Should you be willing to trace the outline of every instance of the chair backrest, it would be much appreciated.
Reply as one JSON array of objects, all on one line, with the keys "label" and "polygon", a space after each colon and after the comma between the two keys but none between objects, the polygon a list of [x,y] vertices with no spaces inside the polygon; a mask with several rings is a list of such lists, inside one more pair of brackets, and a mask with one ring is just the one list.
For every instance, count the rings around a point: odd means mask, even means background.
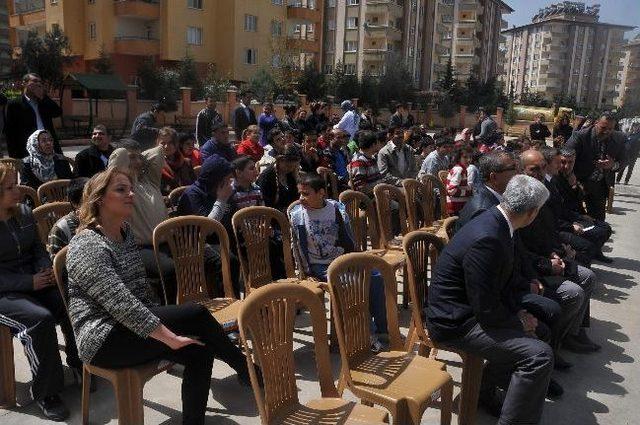
[{"label": "chair backrest", "polygon": [[447,243],[453,238],[455,231],[456,224],[458,219],[458,216],[447,217],[443,222],[444,234],[441,236],[446,236],[445,243]]},{"label": "chair backrest", "polygon": [[[315,357],[322,397],[339,397],[333,382],[329,355],[324,307],[316,295],[309,289],[300,285],[289,283],[275,285],[269,285],[256,289],[244,300],[239,313],[239,330],[245,353],[249,353],[247,359],[253,390],[263,424],[277,424],[276,420],[289,410],[294,405],[298,403],[298,389],[296,383],[294,357],[294,329],[297,309],[306,307],[311,315]],[[257,378],[254,363],[261,366],[264,388],[260,388]]]},{"label": "chair backrest", "polygon": [[5,164],[14,169],[15,171],[19,173],[21,172],[23,168],[23,164],[22,160],[13,158],[0,158],[0,163]]},{"label": "chair backrest", "polygon": [[431,256],[432,250],[436,250],[439,254],[443,247],[442,241],[434,234],[424,231],[414,231],[407,234],[403,239],[403,247],[406,255],[408,284],[411,301],[411,312],[413,321],[417,331],[421,338],[428,338],[426,331],[426,325],[423,319],[423,308],[427,301],[428,287],[430,276],[432,277],[435,264],[429,264],[433,256]]},{"label": "chair backrest", "polygon": [[442,170],[438,172],[438,178],[442,183],[446,187],[448,176],[448,174],[449,172],[445,170]]},{"label": "chair backrest", "polygon": [[249,294],[251,290],[272,282],[273,278],[270,261],[270,239],[274,231],[273,223],[279,228],[282,239],[284,264],[287,278],[295,278],[295,273],[293,259],[293,255],[291,251],[291,240],[290,225],[285,214],[273,208],[261,206],[254,206],[241,209],[232,216],[232,224],[238,248],[238,254],[244,278],[246,294]]},{"label": "chair backrest", "polygon": [[64,304],[66,310],[68,311],[68,292],[66,270],[66,259],[68,247],[63,247],[55,256],[53,262],[53,270],[57,286]]},{"label": "chair backrest", "polygon": [[374,187],[374,195],[376,202],[376,207],[379,226],[381,243],[383,247],[389,247],[396,236],[393,231],[393,223],[391,201],[395,201],[398,205],[398,213],[400,224],[400,234],[403,235],[407,233],[407,224],[406,201],[403,191],[398,187],[388,184],[381,183]]},{"label": "chair backrest", "polygon": [[404,179],[402,183],[405,195],[407,214],[408,228],[410,232],[417,229],[430,226],[432,224],[434,211],[433,202],[433,197],[427,191],[425,185],[415,179]]},{"label": "chair backrest", "polygon": [[446,202],[446,188],[440,179],[434,176],[426,174],[421,178],[421,182],[425,185],[427,193],[431,194],[433,201],[434,209],[434,213],[436,206],[436,199],[439,199],[439,218],[443,219],[447,217]]},{"label": "chair backrest", "polygon": [[375,203],[365,194],[361,192],[352,190],[345,190],[340,194],[339,199],[345,206],[346,211],[348,215],[356,244],[357,251],[366,251],[368,247],[368,237],[370,237],[372,248],[379,248],[380,244],[377,221],[377,214],[375,208]]},{"label": "chair backrest", "polygon": [[323,167],[319,167],[318,170],[323,178],[325,182],[327,194],[327,197],[331,199],[338,199],[339,194],[338,183],[338,179],[337,175],[334,171],[329,168]]},{"label": "chair backrest", "polygon": [[67,188],[70,183],[70,179],[58,179],[43,183],[37,191],[41,204],[52,202],[57,202],[68,201]]},{"label": "chair backrest", "polygon": [[[162,245],[166,243],[170,250],[175,267],[177,286],[177,305],[190,301],[198,301],[208,298],[205,268],[205,246],[207,237],[214,234],[219,241],[222,267],[223,285],[224,293],[226,298],[235,298],[231,280],[229,257],[229,241],[227,233],[223,225],[216,221],[205,217],[192,215],[172,218],[164,221],[155,228],[153,234],[154,253],[159,272],[160,270],[159,253]],[[160,277],[164,287],[164,279],[161,272]],[[165,299],[167,292],[165,288]]]},{"label": "chair backrest", "polygon": [[31,204],[35,208],[41,205],[40,200],[36,191],[36,190],[29,186],[21,185],[16,185],[21,194],[21,198],[23,203]]},{"label": "chair backrest", "polygon": [[61,218],[72,211],[73,208],[70,202],[50,202],[33,209],[33,215],[38,227],[38,233],[42,242],[45,246],[47,245],[49,233],[54,224]]},{"label": "chair backrest", "polygon": [[197,179],[198,176],[199,177],[201,171],[201,167],[203,167],[199,165],[194,167],[194,173]]},{"label": "chair backrest", "polygon": [[184,192],[189,186],[181,186],[174,189],[170,192],[168,196],[169,206],[174,208],[177,207],[179,202],[180,198]]},{"label": "chair backrest", "polygon": [[343,368],[351,369],[354,361],[361,360],[371,354],[370,347],[370,323],[371,319],[369,306],[371,278],[374,271],[379,272],[384,282],[385,300],[390,349],[396,351],[404,350],[401,339],[398,322],[397,299],[397,287],[393,268],[383,259],[376,255],[365,253],[349,253],[339,257],[331,263],[328,269],[328,281],[334,321],[338,339]]}]

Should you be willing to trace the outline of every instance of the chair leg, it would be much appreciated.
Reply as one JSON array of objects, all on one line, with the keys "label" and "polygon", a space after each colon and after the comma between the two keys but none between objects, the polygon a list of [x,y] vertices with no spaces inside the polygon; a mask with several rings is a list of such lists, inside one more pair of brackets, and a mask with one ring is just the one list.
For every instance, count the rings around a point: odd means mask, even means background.
[{"label": "chair leg", "polygon": [[477,408],[480,386],[483,370],[483,362],[482,358],[466,354],[462,357],[463,365],[461,384],[461,389],[458,421],[459,425],[473,425],[476,421]]},{"label": "chair leg", "polygon": [[440,389],[441,393],[441,401],[440,405],[441,411],[441,425],[450,425],[451,423],[452,412],[453,396],[453,381],[451,380]]},{"label": "chair leg", "polygon": [[414,322],[412,319],[410,322],[410,326],[408,331],[406,339],[405,350],[408,352],[412,352],[415,344],[417,341],[417,332],[415,328]]},{"label": "chair leg", "polygon": [[402,304],[404,309],[408,309],[409,297],[408,291],[407,274],[407,268],[406,263],[405,263],[402,269],[402,283],[403,287],[402,296]]},{"label": "chair leg", "polygon": [[337,335],[333,315],[332,306],[329,302],[329,346],[330,352],[335,353],[339,351],[338,341],[337,340]]},{"label": "chair leg", "polygon": [[144,424],[143,399],[143,389],[144,383],[131,371],[126,370],[118,373],[116,380],[115,388],[118,414],[118,421],[119,425],[140,425]]},{"label": "chair leg", "polygon": [[82,412],[82,424],[87,425],[89,420],[89,412],[90,394],[91,374],[86,366],[83,366],[82,387],[81,414]]},{"label": "chair leg", "polygon": [[16,405],[15,367],[14,363],[13,342],[13,337],[8,327],[4,326],[0,326],[0,408],[10,408]]}]

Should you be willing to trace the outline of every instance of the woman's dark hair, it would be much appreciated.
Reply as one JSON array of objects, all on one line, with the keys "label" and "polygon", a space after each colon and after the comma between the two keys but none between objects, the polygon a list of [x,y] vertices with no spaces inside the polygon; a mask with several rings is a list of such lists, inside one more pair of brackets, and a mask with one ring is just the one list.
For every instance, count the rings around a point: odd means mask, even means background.
[{"label": "woman's dark hair", "polygon": [[368,149],[378,143],[378,136],[371,131],[364,130],[359,132],[358,133],[358,139],[357,141],[359,149]]},{"label": "woman's dark hair", "polygon": [[283,132],[278,128],[274,128],[268,133],[267,138],[267,143],[272,145],[273,140],[277,137],[282,136],[284,136]]},{"label": "woman's dark hair", "polygon": [[316,173],[310,172],[312,173],[303,173],[298,180],[298,184],[302,186],[308,186],[316,192],[323,188],[326,192],[326,185],[325,181],[321,176]]},{"label": "woman's dark hair", "polygon": [[235,159],[231,162],[232,169],[236,172],[240,172],[244,170],[250,163],[254,163],[255,165],[255,161],[250,157],[245,155],[242,155]]},{"label": "woman's dark hair", "polygon": [[71,180],[69,185],[67,188],[67,196],[70,203],[75,206],[79,206],[81,204],[83,192],[85,186],[89,179],[85,177],[78,177]]},{"label": "woman's dark hair", "polygon": [[458,164],[461,160],[461,158],[465,155],[469,155],[470,157],[472,153],[472,149],[467,147],[463,147],[454,151],[452,158],[452,163],[454,164]]},{"label": "woman's dark hair", "polygon": [[185,143],[191,140],[195,142],[195,138],[194,134],[190,133],[179,133],[178,138],[178,145],[180,149],[182,149]]}]

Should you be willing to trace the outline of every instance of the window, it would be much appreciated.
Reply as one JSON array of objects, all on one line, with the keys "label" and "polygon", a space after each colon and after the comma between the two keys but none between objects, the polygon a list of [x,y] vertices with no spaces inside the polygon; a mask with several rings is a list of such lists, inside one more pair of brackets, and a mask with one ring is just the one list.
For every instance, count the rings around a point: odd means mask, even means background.
[{"label": "window", "polygon": [[327,74],[332,74],[333,72],[333,65],[331,64],[325,64],[324,67],[324,73]]},{"label": "window", "polygon": [[203,9],[203,0],[188,0],[187,4],[188,8],[199,9]]},{"label": "window", "polygon": [[281,36],[282,34],[282,21],[272,20],[271,25],[271,32],[272,36]]},{"label": "window", "polygon": [[257,53],[256,49],[248,48],[249,49],[245,49],[245,64],[255,65],[257,62]]},{"label": "window", "polygon": [[283,0],[272,0],[272,4],[275,5],[281,5],[279,6],[283,5]]},{"label": "window", "polygon": [[354,6],[359,5],[359,0],[347,0],[347,6]]},{"label": "window", "polygon": [[358,43],[357,41],[345,41],[345,51],[348,52],[355,52],[357,51]]},{"label": "window", "polygon": [[202,28],[198,27],[188,27],[187,30],[187,44],[196,45],[201,45],[202,43]]},{"label": "window", "polygon": [[[95,4],[95,0],[88,0],[88,4]],[[57,0],[52,0],[51,3],[54,4],[52,3],[57,3]]]},{"label": "window", "polygon": [[346,24],[347,29],[357,29],[358,25],[358,18],[356,17],[348,17],[347,20],[347,26]]},{"label": "window", "polygon": [[299,34],[297,33],[301,33],[302,25],[300,24],[295,24],[294,27],[294,33]]},{"label": "window", "polygon": [[328,22],[327,26],[329,30],[335,30],[336,28],[336,24],[335,20],[328,20]]},{"label": "window", "polygon": [[328,0],[328,7],[335,7],[336,5],[336,0]]},{"label": "window", "polygon": [[310,24],[307,24],[307,33],[313,33],[314,31],[314,25],[312,23],[308,23]]},{"label": "window", "polygon": [[89,38],[93,40],[97,39],[96,38],[96,26],[95,22],[90,22],[89,25]]},{"label": "window", "polygon": [[347,75],[355,75],[356,73],[356,64],[345,64],[344,67],[344,73]]},{"label": "window", "polygon": [[250,32],[256,32],[257,30],[257,16],[245,14],[244,17],[244,30]]}]

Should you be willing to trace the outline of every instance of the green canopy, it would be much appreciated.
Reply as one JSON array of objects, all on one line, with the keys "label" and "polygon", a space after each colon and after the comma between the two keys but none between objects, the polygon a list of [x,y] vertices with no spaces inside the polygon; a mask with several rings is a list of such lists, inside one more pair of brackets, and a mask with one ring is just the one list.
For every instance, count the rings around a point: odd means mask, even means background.
[{"label": "green canopy", "polygon": [[95,94],[107,94],[104,92],[126,92],[127,88],[118,75],[112,74],[74,74],[72,73],[67,76],[64,81],[64,85],[72,89],[84,89]]}]

